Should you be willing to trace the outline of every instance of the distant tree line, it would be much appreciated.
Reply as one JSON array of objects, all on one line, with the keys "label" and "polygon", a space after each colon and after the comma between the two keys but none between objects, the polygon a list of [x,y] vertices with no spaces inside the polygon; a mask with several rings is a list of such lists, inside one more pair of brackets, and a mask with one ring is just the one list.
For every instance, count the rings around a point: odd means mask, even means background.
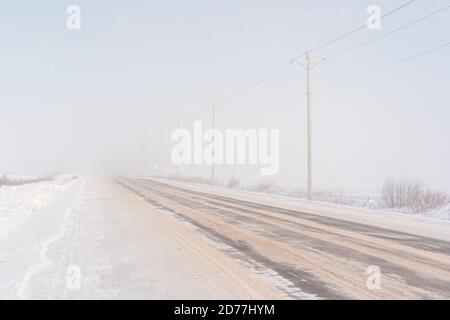
[{"label": "distant tree line", "polygon": [[45,181],[49,181],[53,180],[57,176],[55,175],[51,175],[33,178],[21,179],[13,178],[9,178],[7,174],[3,174],[5,175],[0,176],[0,187],[3,186],[15,186],[28,184],[37,183]]}]

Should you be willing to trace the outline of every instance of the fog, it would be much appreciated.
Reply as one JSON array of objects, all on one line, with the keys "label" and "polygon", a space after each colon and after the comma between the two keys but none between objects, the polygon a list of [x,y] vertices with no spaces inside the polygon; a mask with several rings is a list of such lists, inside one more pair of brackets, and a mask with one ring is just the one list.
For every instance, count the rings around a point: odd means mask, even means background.
[{"label": "fog", "polygon": [[[247,93],[221,103],[221,99],[247,88],[306,50],[364,24],[368,16],[366,9],[373,1],[255,1],[200,1],[80,1],[72,2],[47,0],[38,2],[18,1],[0,3],[0,35],[1,39],[0,84],[0,173],[36,175],[60,172],[84,175],[171,175],[177,171],[171,160],[171,134],[179,125],[191,131],[194,121],[202,121],[206,127],[211,125],[211,107],[214,102],[221,110],[216,113],[216,126],[220,129],[247,128],[280,129],[280,169],[278,174],[266,177],[260,175],[260,166],[217,165],[216,176],[223,181],[235,175],[247,183],[268,179],[282,185],[305,187],[307,174],[306,97],[291,100],[306,91],[305,75],[300,65],[291,65]],[[450,190],[450,125],[450,75],[449,46],[371,75],[312,95],[313,121],[313,173],[315,186],[378,189],[387,177],[420,177],[428,186]],[[450,9],[383,39],[316,66],[312,72],[313,90],[398,61],[447,42],[450,23]],[[314,61],[390,31],[447,5],[448,1],[420,1],[383,19],[381,30],[363,30],[343,40],[311,54]],[[66,7],[76,3],[81,9],[81,30],[68,30]],[[205,165],[180,166],[181,174],[208,176],[210,168]],[[405,1],[377,1],[384,13]]]}]

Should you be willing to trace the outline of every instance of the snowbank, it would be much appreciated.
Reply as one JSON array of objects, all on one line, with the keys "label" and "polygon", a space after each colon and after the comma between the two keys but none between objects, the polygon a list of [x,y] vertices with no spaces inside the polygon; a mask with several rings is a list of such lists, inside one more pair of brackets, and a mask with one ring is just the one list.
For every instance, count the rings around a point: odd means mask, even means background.
[{"label": "snowbank", "polygon": [[75,178],[71,176],[62,175],[54,178],[53,180],[36,183],[12,186],[2,186],[0,189],[0,236],[7,234],[11,230],[18,226],[28,215],[35,213],[40,209],[44,207],[58,195],[62,191],[68,187]]},{"label": "snowbank", "polygon": [[[450,221],[450,205],[445,207],[421,213],[412,212],[409,208],[386,208],[380,192],[373,191],[337,188],[333,189],[321,189],[315,190],[313,199],[315,203],[338,205],[351,208],[372,209],[374,213],[382,211],[394,214],[421,218],[425,218]],[[307,200],[307,194],[305,190],[298,188],[292,188],[279,186],[267,181],[265,181],[252,185],[239,185],[238,178],[236,182],[232,187],[227,184],[219,183],[215,184],[214,187],[220,187],[258,194],[283,197],[292,199]],[[202,185],[206,187],[210,187],[209,180],[197,177],[182,177],[170,176],[168,177],[152,177],[155,179],[160,179],[169,181],[190,183]]]}]

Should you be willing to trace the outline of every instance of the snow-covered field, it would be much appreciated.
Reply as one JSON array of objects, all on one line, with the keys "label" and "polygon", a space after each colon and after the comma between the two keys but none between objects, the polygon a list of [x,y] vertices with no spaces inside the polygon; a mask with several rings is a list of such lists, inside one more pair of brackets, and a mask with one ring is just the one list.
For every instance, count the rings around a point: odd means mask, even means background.
[{"label": "snow-covered field", "polygon": [[446,220],[450,221],[450,205],[448,205],[448,206],[439,210],[434,211],[431,215],[431,217],[436,218],[434,219],[439,219]]},{"label": "snow-covered field", "polygon": [[[0,235],[5,235],[18,226],[31,215],[38,214],[38,211],[52,201],[56,196],[69,187],[74,180],[72,176],[61,175],[50,181],[45,181],[38,183],[34,183],[15,186],[4,186],[0,187]],[[12,176],[8,176],[9,179],[25,180],[35,177]]]},{"label": "snow-covered field", "polygon": [[[379,210],[411,216],[421,217],[433,219],[445,220],[450,221],[450,204],[442,208],[435,209],[424,213],[414,213],[408,208],[386,208],[382,199],[379,193],[373,191],[332,189],[330,190],[317,190],[314,196],[314,201],[319,202],[351,207],[369,209]],[[267,194],[283,196],[295,198],[306,199],[306,195],[300,195],[288,189],[284,188],[278,189],[275,186],[272,190],[268,190]],[[251,189],[247,189],[247,191],[252,191]]]}]

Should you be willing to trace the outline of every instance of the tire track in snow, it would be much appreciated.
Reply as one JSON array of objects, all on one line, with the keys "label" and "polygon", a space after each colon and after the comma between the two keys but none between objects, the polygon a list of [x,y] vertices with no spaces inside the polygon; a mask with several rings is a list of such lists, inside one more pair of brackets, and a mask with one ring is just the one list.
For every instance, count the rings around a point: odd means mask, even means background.
[{"label": "tire track in snow", "polygon": [[[55,263],[55,261],[49,258],[48,253],[51,245],[57,241],[61,238],[66,234],[66,229],[65,225],[59,225],[59,231],[55,235],[44,242],[41,248],[39,256],[42,262],[31,266],[27,271],[24,277],[22,283],[18,287],[17,294],[16,296],[20,299],[26,299],[26,293],[29,287],[34,276],[38,273],[44,270],[51,265]],[[71,212],[71,208],[66,211]]]}]

